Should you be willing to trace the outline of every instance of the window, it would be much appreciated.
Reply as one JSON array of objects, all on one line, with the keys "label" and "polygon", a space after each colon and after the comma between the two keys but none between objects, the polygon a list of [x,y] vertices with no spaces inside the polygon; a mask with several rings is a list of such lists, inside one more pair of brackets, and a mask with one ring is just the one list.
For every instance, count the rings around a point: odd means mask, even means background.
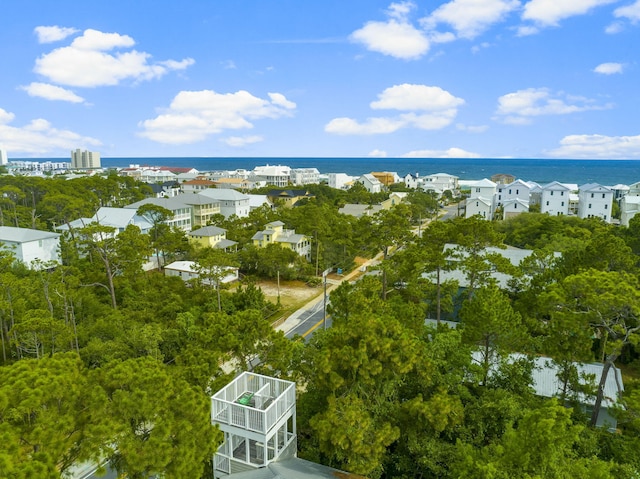
[{"label": "window", "polygon": [[479,193],[481,189],[480,188],[476,188],[476,193]]},{"label": "window", "polygon": [[516,195],[520,194],[519,193],[519,189],[516,189]]},{"label": "window", "polygon": [[498,198],[498,200],[501,200],[501,195],[499,195]]},{"label": "window", "polygon": [[512,190],[510,189],[509,188],[508,194],[511,195],[512,194]]},{"label": "window", "polygon": [[549,206],[549,201],[546,201],[546,206]]},{"label": "window", "polygon": [[594,198],[594,193],[591,193],[591,198]]},{"label": "window", "polygon": [[561,206],[564,206],[565,204],[563,200],[561,203]]},{"label": "window", "polygon": [[550,195],[553,196],[554,192],[552,191],[551,190]]},{"label": "window", "polygon": [[561,197],[562,196],[564,195],[564,191],[559,192],[561,193]]},{"label": "window", "polygon": [[605,210],[608,209],[608,204],[605,204],[604,207]]},{"label": "window", "polygon": [[591,209],[592,208],[592,204],[588,204],[588,208]]},{"label": "window", "polygon": [[605,198],[605,194],[603,192],[602,196],[603,200]]}]

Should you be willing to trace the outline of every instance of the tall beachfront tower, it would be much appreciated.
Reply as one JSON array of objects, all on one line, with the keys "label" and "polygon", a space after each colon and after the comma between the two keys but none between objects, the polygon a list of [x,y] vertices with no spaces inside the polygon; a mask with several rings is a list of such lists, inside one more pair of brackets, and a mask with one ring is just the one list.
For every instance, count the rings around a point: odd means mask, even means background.
[{"label": "tall beachfront tower", "polygon": [[86,150],[75,149],[71,151],[71,168],[74,169],[101,168],[100,152],[93,152]]},{"label": "tall beachfront tower", "polygon": [[8,163],[8,159],[6,150],[0,148],[0,165],[7,165]]},{"label": "tall beachfront tower", "polygon": [[253,373],[244,372],[225,387],[212,396],[212,423],[217,424],[224,435],[224,440],[214,457],[214,478],[221,478],[231,474],[265,467],[272,462],[296,456],[297,452],[296,430],[295,383]]}]

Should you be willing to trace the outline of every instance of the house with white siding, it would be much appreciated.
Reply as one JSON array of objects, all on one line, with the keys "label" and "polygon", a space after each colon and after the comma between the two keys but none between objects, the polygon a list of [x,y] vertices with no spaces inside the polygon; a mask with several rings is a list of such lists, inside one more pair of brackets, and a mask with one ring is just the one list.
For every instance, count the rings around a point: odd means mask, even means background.
[{"label": "house with white siding", "polygon": [[376,178],[371,174],[363,174],[357,181],[362,184],[368,192],[373,193],[381,193],[383,184]]},{"label": "house with white siding", "polygon": [[595,183],[591,183],[580,186],[579,191],[578,216],[581,218],[600,218],[610,224],[614,192],[610,188]]},{"label": "house with white siding", "polygon": [[199,194],[218,202],[220,206],[220,213],[228,218],[234,215],[239,218],[243,218],[249,216],[250,206],[250,199],[248,195],[233,189],[227,188],[211,188],[201,191]]},{"label": "house with white siding", "polygon": [[626,227],[628,227],[631,219],[640,212],[640,196],[626,196],[622,198],[620,204],[621,216],[620,220],[620,224]]},{"label": "house with white siding", "polygon": [[43,263],[60,263],[60,233],[24,228],[4,226],[0,226],[0,249],[9,251],[14,255],[15,259],[20,261],[26,265],[29,269],[36,269]]},{"label": "house with white siding", "polygon": [[555,181],[541,187],[540,198],[540,209],[541,213],[546,213],[552,215],[568,215],[570,211],[570,195],[572,191],[570,187]]},{"label": "house with white siding", "polygon": [[167,209],[174,215],[165,222],[169,227],[176,227],[186,232],[190,231],[192,228],[192,207],[189,205],[181,201],[179,197],[167,198],[149,198],[124,206],[128,209],[138,210],[142,205],[151,204]]}]

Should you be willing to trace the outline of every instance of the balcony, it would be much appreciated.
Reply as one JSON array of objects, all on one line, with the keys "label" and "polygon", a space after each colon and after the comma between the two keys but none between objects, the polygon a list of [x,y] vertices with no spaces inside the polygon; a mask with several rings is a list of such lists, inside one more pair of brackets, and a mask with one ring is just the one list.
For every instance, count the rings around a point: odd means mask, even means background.
[{"label": "balcony", "polygon": [[245,372],[212,397],[212,422],[219,424],[220,428],[238,433],[236,428],[264,435],[268,435],[272,429],[290,417],[295,406],[295,383],[252,373]]}]

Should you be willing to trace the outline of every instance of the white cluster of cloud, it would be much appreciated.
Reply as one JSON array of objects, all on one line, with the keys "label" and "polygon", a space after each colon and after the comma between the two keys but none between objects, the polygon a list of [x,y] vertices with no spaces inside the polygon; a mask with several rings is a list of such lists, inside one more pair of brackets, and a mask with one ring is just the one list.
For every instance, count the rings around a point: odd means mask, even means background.
[{"label": "white cluster of cloud", "polygon": [[[176,95],[168,108],[155,118],[142,121],[139,125],[142,129],[140,136],[162,143],[171,144],[185,144],[201,141],[212,135],[221,133],[226,130],[252,129],[253,125],[252,121],[263,119],[274,119],[286,116],[291,116],[297,105],[288,100],[281,93],[268,93],[268,99],[259,98],[245,91],[223,94],[210,90],[200,91],[182,91]],[[260,141],[262,137],[254,136],[244,140],[238,139],[228,139],[228,145],[241,146],[248,143]]]},{"label": "white cluster of cloud", "polygon": [[[54,49],[36,59],[34,71],[48,82],[35,82],[19,87],[31,96],[52,100],[76,103],[85,103],[85,99],[73,91],[63,87],[74,87],[89,88],[117,85],[124,81],[139,82],[159,78],[171,71],[184,70],[195,62],[192,58],[186,58],[180,61],[172,60],[151,62],[151,54],[134,50],[135,41],[129,36],[116,33],[106,33],[88,28],[81,35],[74,38],[70,45]],[[46,44],[60,41],[78,32],[75,28],[52,26],[38,26],[34,30],[40,44]]]},{"label": "white cluster of cloud", "polygon": [[553,93],[547,88],[529,88],[504,95],[498,98],[498,107],[496,113],[503,122],[509,124],[530,124],[532,117],[547,115],[561,115],[591,110],[601,110],[611,108],[613,105],[598,105],[592,100],[582,97],[568,95],[561,93]]},{"label": "white cluster of cloud", "polygon": [[402,84],[389,87],[378,95],[378,100],[371,102],[370,107],[375,110],[395,110],[407,113],[401,113],[391,117],[372,117],[363,122],[347,117],[336,118],[330,121],[325,127],[325,132],[342,135],[367,135],[392,133],[403,128],[415,128],[427,130],[435,130],[443,128],[451,124],[457,115],[458,107],[464,104],[464,100],[456,97],[439,87],[413,84]]},{"label": "white cluster of cloud", "polygon": [[[368,50],[406,60],[416,60],[428,53],[432,44],[448,42],[458,39],[474,39],[495,25],[504,21],[512,14],[519,14],[522,22],[516,29],[519,36],[536,34],[543,28],[559,25],[560,21],[575,16],[587,14],[599,7],[617,2],[619,0],[531,0],[524,2],[517,0],[451,0],[441,5],[429,14],[412,22],[410,16],[417,8],[417,4],[411,0],[406,0],[391,4],[385,12],[387,19],[383,21],[370,21],[350,35],[350,40],[363,45]],[[640,0],[636,0],[634,4],[617,8],[614,12],[616,19],[625,18],[634,23],[640,21]],[[622,26],[618,22],[608,28],[609,33],[614,33],[620,30]]]},{"label": "white cluster of cloud", "polygon": [[607,75],[617,74],[621,74],[623,71],[624,65],[620,63],[608,62],[610,63],[603,63],[595,67],[593,71],[596,73]]},{"label": "white cluster of cloud", "polygon": [[34,29],[34,32],[38,38],[39,43],[43,44],[46,43],[51,43],[62,40],[67,37],[77,32],[78,30],[74,28],[67,27],[51,26],[39,26]]},{"label": "white cluster of cloud", "polygon": [[581,135],[570,135],[563,138],[560,142],[560,147],[546,153],[550,156],[561,158],[609,159],[617,159],[640,158],[640,135],[632,136]]},{"label": "white cluster of cloud", "polygon": [[[91,29],[87,29],[68,46],[57,48],[43,55],[36,60],[34,71],[51,82],[60,85],[86,88],[116,85],[127,79],[136,82],[158,78],[173,70],[183,70],[194,63],[194,59],[188,58],[178,61],[172,60],[150,63],[151,54],[130,49],[135,43],[131,37],[114,33],[106,33]],[[125,52],[119,49],[129,49]]]},{"label": "white cluster of cloud", "polygon": [[61,101],[65,101],[73,103],[84,103],[85,99],[79,96],[70,90],[57,86],[46,83],[32,82],[31,84],[19,87],[21,89],[27,92],[28,95],[34,97],[38,97],[54,101],[58,100]]},{"label": "white cluster of cloud", "polygon": [[102,145],[99,140],[89,137],[82,136],[71,131],[55,129],[47,120],[41,119],[32,120],[29,124],[19,127],[9,125],[15,118],[14,114],[0,108],[0,143],[8,150],[16,153],[39,154],[47,153],[53,150],[70,150],[79,146],[89,147]]}]

